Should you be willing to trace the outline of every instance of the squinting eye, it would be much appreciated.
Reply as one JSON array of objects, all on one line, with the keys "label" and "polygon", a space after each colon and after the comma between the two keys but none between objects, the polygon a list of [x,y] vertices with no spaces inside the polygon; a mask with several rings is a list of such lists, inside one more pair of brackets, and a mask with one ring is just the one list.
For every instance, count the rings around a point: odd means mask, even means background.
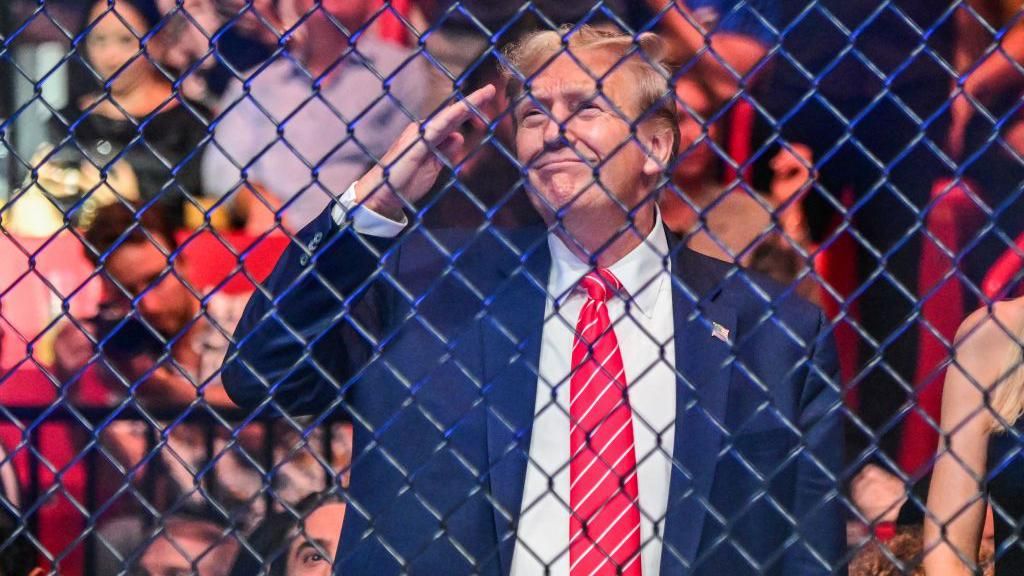
[{"label": "squinting eye", "polygon": [[327,560],[321,554],[315,552],[308,554],[303,558],[303,562],[308,564],[313,563],[317,563],[322,562]]},{"label": "squinting eye", "polygon": [[520,116],[520,123],[525,125],[534,127],[542,125],[543,121],[546,116],[540,109],[532,108],[522,112]]}]

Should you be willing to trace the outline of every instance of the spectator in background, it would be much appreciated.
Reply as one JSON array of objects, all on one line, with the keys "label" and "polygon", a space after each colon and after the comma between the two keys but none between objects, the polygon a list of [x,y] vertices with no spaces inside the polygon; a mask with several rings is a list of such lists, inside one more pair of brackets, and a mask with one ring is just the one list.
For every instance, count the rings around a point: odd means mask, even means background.
[{"label": "spectator in background", "polygon": [[1024,297],[979,308],[964,320],[957,332],[955,343],[955,356],[946,372],[942,390],[941,443],[934,465],[924,518],[926,561],[929,576],[956,575],[974,572],[986,519],[986,502],[992,507],[996,555],[994,572],[999,576],[1024,574],[1024,547],[1020,538],[1021,527],[1024,523],[1024,460],[1021,453],[1021,433],[1024,427],[1024,365],[1021,338],[1024,333]]},{"label": "spectator in background", "polygon": [[[785,285],[799,280],[807,265],[800,251],[807,249],[807,233],[799,199],[813,184],[811,152],[806,146],[796,143],[780,147],[771,160],[772,176],[767,190],[762,193],[741,182],[723,182],[720,170],[719,122],[712,122],[716,107],[713,91],[699,76],[687,75],[677,79],[675,92],[679,106],[680,152],[676,159],[671,183],[663,191],[660,201],[663,219],[670,229],[688,239],[689,247],[699,252],[730,262],[734,261],[767,274]],[[814,300],[816,295],[813,283],[803,282],[798,290],[808,299]]]},{"label": "spectator in background", "polygon": [[[952,159],[958,163],[971,188],[993,212],[989,218],[994,226],[983,231],[962,260],[960,267],[970,281],[980,283],[995,261],[1007,247],[1007,238],[1014,238],[1024,231],[1024,212],[1019,201],[1024,174],[1024,114],[1021,107],[1021,95],[1024,90],[1024,74],[1019,70],[1024,58],[1024,19],[1020,18],[1021,3],[1008,0],[968,0],[954,15],[957,28],[954,63],[961,77],[961,85],[953,90],[950,103],[950,126],[946,147]],[[986,304],[980,300],[966,303],[969,309]]]},{"label": "spectator in background", "polygon": [[[914,514],[919,509],[918,502],[923,502],[926,498],[926,494],[916,494],[900,477],[893,474],[877,464],[869,463],[859,470],[849,483],[850,500],[861,516],[855,520],[866,528],[876,527],[880,524],[893,524],[900,520],[902,515],[916,516],[909,524],[920,526],[923,521]],[[927,488],[925,483],[920,487]],[[907,513],[903,512],[906,507]]]},{"label": "spectator in background", "polygon": [[983,146],[993,131],[1001,128],[985,118],[978,118],[980,110],[994,115],[998,121],[1011,110],[1019,107],[1019,96],[1024,87],[1024,75],[1019,70],[1024,61],[1024,21],[1019,17],[1020,3],[1009,0],[967,0],[962,8],[956,12],[957,35],[954,63],[962,76],[962,83],[959,89],[954,91],[951,107],[951,119],[947,146],[952,158],[963,160]]},{"label": "spectator in background", "polygon": [[238,71],[257,66],[268,58],[277,44],[281,30],[263,25],[259,17],[272,15],[272,0],[155,0],[164,18],[163,25],[166,33],[174,38],[175,49],[164,54],[163,63],[178,74],[180,90],[191,98],[213,108],[230,80],[234,79]]},{"label": "spectator in background", "polygon": [[[86,322],[96,333],[86,334],[73,325],[65,326],[55,345],[57,375],[68,379],[89,362],[94,352],[91,340],[107,338],[102,352],[129,384],[143,378],[142,384],[132,393],[136,399],[151,407],[188,405],[200,394],[209,405],[220,407],[233,406],[215,378],[215,366],[226,350],[227,341],[221,331],[230,329],[237,314],[229,305],[211,302],[203,311],[199,299],[186,284],[189,263],[180,257],[170,259],[170,254],[178,248],[173,228],[160,211],[116,203],[100,208],[84,236],[86,254],[102,273],[103,287],[99,316]],[[115,376],[110,381],[110,401],[115,402],[125,394],[123,386]]]},{"label": "spectator in background", "polygon": [[346,505],[336,494],[310,494],[292,509],[269,514],[248,539],[253,551],[244,550],[240,552],[231,571],[231,576],[248,576],[259,574],[270,576],[330,576],[343,522]]},{"label": "spectator in background", "polygon": [[[127,402],[171,422],[190,413],[217,412],[234,407],[220,384],[219,370],[231,332],[247,296],[233,297],[215,293],[201,302],[186,283],[190,263],[179,256],[168,260],[177,247],[173,231],[159,212],[114,204],[102,208],[85,234],[87,252],[102,272],[104,285],[100,316],[62,327],[55,344],[56,374],[63,382],[78,383],[82,373],[91,369],[104,384],[105,399],[83,398],[77,384],[68,387],[74,401],[113,408]],[[293,503],[311,493],[325,489],[336,472],[323,467],[323,429],[303,430],[305,420],[278,423],[272,431],[257,423],[235,429],[214,418],[214,423],[174,422],[163,434],[167,442],[136,476],[152,475],[156,490],[152,502],[158,509],[176,504],[192,507],[206,507],[208,499],[242,528],[254,523],[265,513],[264,476],[259,467],[272,470],[269,482],[279,500]],[[126,468],[138,467],[148,458],[147,421],[112,422],[99,435],[105,447]],[[127,515],[111,520],[105,537],[125,552],[136,544],[142,519],[136,515],[131,499],[107,516]],[[122,471],[106,466],[102,472],[115,477],[104,485],[119,486],[128,480]],[[266,461],[267,446],[272,447],[272,461]],[[340,470],[347,462],[330,462]],[[196,471],[212,469],[198,477]],[[347,456],[347,451],[337,451],[338,456]]]},{"label": "spectator in background", "polygon": [[876,0],[789,0],[778,3],[781,49],[773,55],[765,77],[753,86],[752,95],[760,106],[763,133],[754,141],[753,150],[776,138],[807,144],[815,157],[816,184],[803,200],[811,241],[819,244],[831,238],[844,194],[849,192],[857,204],[846,216],[857,233],[858,259],[851,263],[859,280],[857,303],[859,313],[858,416],[864,424],[848,428],[851,458],[858,458],[879,448],[895,459],[898,452],[906,392],[913,387],[917,362],[918,272],[920,265],[922,211],[930,199],[933,183],[948,172],[940,149],[945,141],[947,124],[942,115],[953,78],[947,63],[952,61],[955,32],[949,3],[932,0],[892,0],[882,9]]},{"label": "spectator in background", "polygon": [[79,36],[90,75],[102,83],[103,91],[92,92],[58,112],[50,122],[49,143],[36,155],[34,163],[41,165],[37,178],[21,197],[15,194],[7,222],[15,232],[46,236],[63,227],[66,213],[71,223],[86,227],[99,206],[122,200],[147,202],[153,199],[175,227],[183,223],[186,206],[195,202],[200,193],[198,160],[194,153],[205,137],[208,110],[178,94],[157,64],[164,53],[175,49],[163,32],[153,32],[161,16],[152,0],[91,1]]},{"label": "spectator in background", "polygon": [[138,576],[175,576],[185,574],[197,576],[226,576],[238,550],[238,543],[229,533],[227,528],[207,518],[178,514],[161,519],[152,538],[138,562]]},{"label": "spectator in background", "polygon": [[240,211],[248,215],[252,231],[261,232],[273,226],[278,215],[289,229],[298,229],[317,215],[383,153],[409,120],[421,113],[423,63],[408,52],[361,31],[373,9],[373,0],[280,0],[278,10],[292,7],[299,20],[284,24],[294,26],[293,43],[265,66],[256,69],[230,85],[222,99],[212,144],[206,150],[203,160],[204,185],[210,194],[219,197],[230,195]]},{"label": "spectator in background", "polygon": [[[860,549],[849,566],[851,576],[925,575],[923,560],[925,552],[922,527],[928,514],[925,509],[931,478],[926,476],[911,483],[912,479],[903,480],[875,464],[868,464],[862,468],[850,483],[850,499],[860,514],[848,527],[848,543]],[[992,508],[988,507],[981,537],[978,561],[979,573],[989,576],[994,574],[995,529]]]},{"label": "spectator in background", "polygon": [[778,42],[777,32],[772,29],[779,17],[779,2],[772,0],[645,0],[648,7],[658,13],[662,32],[669,41],[670,52],[668,59],[702,78],[711,96],[717,101],[728,102],[738,91],[749,88],[770,47]]}]

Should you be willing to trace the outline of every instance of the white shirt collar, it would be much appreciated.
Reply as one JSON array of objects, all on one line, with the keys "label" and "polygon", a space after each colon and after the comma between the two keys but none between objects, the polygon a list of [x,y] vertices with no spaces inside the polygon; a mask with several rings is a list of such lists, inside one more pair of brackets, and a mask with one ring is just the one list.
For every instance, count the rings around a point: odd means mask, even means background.
[{"label": "white shirt collar", "polygon": [[[654,227],[644,241],[613,265],[609,269],[622,284],[629,303],[646,316],[652,317],[661,285],[665,280],[667,269],[668,245],[667,237],[659,213],[656,207]],[[555,298],[557,304],[562,304],[573,292],[580,279],[594,268],[588,263],[581,261],[556,234],[548,234],[548,241],[552,264],[548,287],[550,295]]]}]

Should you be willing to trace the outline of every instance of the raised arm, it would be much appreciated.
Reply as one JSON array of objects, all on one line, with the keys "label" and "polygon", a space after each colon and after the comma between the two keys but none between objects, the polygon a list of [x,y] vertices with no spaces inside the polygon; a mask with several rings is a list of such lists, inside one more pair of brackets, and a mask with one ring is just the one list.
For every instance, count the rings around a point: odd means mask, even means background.
[{"label": "raised arm", "polygon": [[410,124],[377,165],[370,169],[340,199],[341,207],[331,207],[298,233],[261,289],[253,294],[238,324],[224,363],[222,378],[230,399],[242,407],[257,408],[272,398],[275,405],[291,414],[315,413],[328,407],[340,394],[360,355],[343,344],[341,333],[355,303],[367,296],[382,259],[406,223],[403,207],[418,200],[429,190],[442,166],[442,157],[448,157],[463,143],[457,128],[496,92],[493,86],[486,86],[440,112],[426,122]]},{"label": "raised arm", "polygon": [[1015,384],[1005,377],[1013,348],[1019,346],[1015,336],[1024,324],[1024,303],[1015,302],[997,304],[991,314],[987,308],[975,312],[961,325],[956,338],[955,362],[947,369],[942,398],[941,427],[942,436],[930,486],[924,530],[924,565],[929,576],[967,575],[974,574],[986,510],[984,479],[986,474],[988,441],[994,421],[989,399],[999,386]]},{"label": "raised arm", "polygon": [[947,147],[953,158],[960,158],[963,154],[964,140],[968,124],[976,113],[974,99],[984,107],[1002,95],[1018,92],[1024,84],[1024,75],[1020,71],[1024,63],[1024,21],[1015,17],[1003,24],[990,18],[995,18],[1001,3],[983,0],[969,0],[966,4],[985,20],[985,24],[998,29],[995,37],[990,36],[973,13],[966,10],[958,10],[955,16],[957,28],[957,49],[955,57],[957,69],[961,73],[962,93],[955,93],[949,110],[951,115]]}]

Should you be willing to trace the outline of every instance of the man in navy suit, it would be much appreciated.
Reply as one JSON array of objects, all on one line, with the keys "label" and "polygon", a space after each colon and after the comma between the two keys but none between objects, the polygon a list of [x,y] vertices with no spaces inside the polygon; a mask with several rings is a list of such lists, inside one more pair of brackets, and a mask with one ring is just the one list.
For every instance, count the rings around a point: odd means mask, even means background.
[{"label": "man in navy suit", "polygon": [[349,188],[334,206],[303,230],[244,312],[222,375],[230,396],[242,407],[293,414],[345,410],[354,424],[354,448],[342,539],[334,561],[336,574],[583,574],[829,574],[841,571],[845,532],[839,489],[842,446],[835,348],[820,311],[780,287],[727,264],[696,254],[664,230],[656,206],[656,192],[678,141],[675,106],[658,58],[659,40],[648,33],[637,38],[584,28],[531,34],[508,52],[516,157],[526,170],[525,189],[547,225],[539,230],[504,231],[490,226],[468,234],[429,230],[408,222],[404,209],[427,193],[442,166],[463,144],[457,128],[496,93],[489,85],[407,130],[378,164]]}]

